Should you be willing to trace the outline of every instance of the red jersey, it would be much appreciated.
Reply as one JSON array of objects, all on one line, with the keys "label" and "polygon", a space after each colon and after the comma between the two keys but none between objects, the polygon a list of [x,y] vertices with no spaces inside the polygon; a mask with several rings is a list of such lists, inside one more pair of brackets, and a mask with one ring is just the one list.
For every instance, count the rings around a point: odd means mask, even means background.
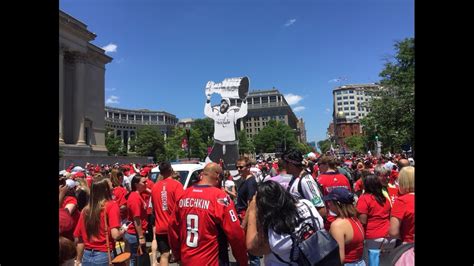
[{"label": "red jersey", "polygon": [[[96,236],[91,236],[91,239],[88,239],[85,225],[84,216],[83,217],[84,212],[81,213],[79,221],[74,231],[74,237],[81,237],[84,243],[85,248],[90,249],[98,250],[103,252],[107,252],[107,246],[105,229],[105,225],[104,210],[100,214],[100,221],[98,235]],[[120,228],[120,213],[119,208],[116,202],[112,201],[107,201],[105,204],[105,212],[107,213],[109,242],[110,248],[112,251],[115,245],[114,241],[111,235],[111,228]]]},{"label": "red jersey", "polygon": [[391,216],[399,219],[401,225],[400,230],[401,241],[410,243],[414,242],[415,228],[415,214],[414,205],[415,197],[414,193],[408,193],[398,197],[394,204],[391,212]]},{"label": "red jersey", "polygon": [[[152,209],[150,203],[151,195],[152,194],[145,191],[141,193],[141,196],[147,205],[147,210],[146,210],[148,215],[150,215],[152,213]],[[149,190],[151,191],[154,185],[154,182],[150,179],[148,178],[146,181],[146,185],[147,189],[151,189]]]},{"label": "red jersey", "polygon": [[147,212],[146,214],[147,205],[146,203],[137,191],[134,191],[130,193],[130,194],[127,201],[128,219],[128,220],[133,222],[128,227],[127,233],[134,235],[136,234],[134,219],[134,217],[139,217],[141,221],[141,224],[143,232],[146,232],[147,226]]},{"label": "red jersey", "polygon": [[322,173],[318,176],[317,180],[324,190],[322,191],[323,195],[324,196],[328,195],[334,188],[338,187],[342,187],[347,189],[350,191],[352,191],[350,184],[346,176],[337,172],[325,172],[327,173]]},{"label": "red jersey", "polygon": [[372,194],[365,193],[360,196],[358,200],[356,208],[359,214],[367,214],[367,222],[365,230],[365,235],[366,239],[372,239],[386,237],[388,233],[390,222],[389,222],[391,206],[389,201],[384,197],[385,202],[383,206],[380,205]]},{"label": "red jersey", "polygon": [[245,234],[240,224],[233,202],[225,192],[217,188],[206,185],[194,185],[184,191],[183,195],[179,199],[175,211],[175,215],[171,218],[168,234],[171,248],[176,258],[181,260],[182,265],[218,265],[218,232],[223,230],[232,248],[233,254],[240,266],[247,266],[248,259],[245,241]]},{"label": "red jersey", "polygon": [[155,215],[155,226],[156,234],[167,234],[168,232],[169,223],[171,216],[174,212],[176,205],[177,201],[183,193],[183,185],[178,181],[168,177],[168,178],[158,181],[154,186],[152,190],[151,197],[154,211]]},{"label": "red jersey", "polygon": [[67,207],[65,206],[69,204],[73,204],[75,205],[75,209],[74,210],[71,214],[71,216],[74,222],[74,226],[75,228],[77,224],[80,216],[80,213],[78,209],[77,208],[77,200],[75,197],[71,196],[66,196],[63,200],[61,207],[63,209]]},{"label": "red jersey", "polygon": [[315,179],[318,177],[319,173],[319,167],[316,163],[313,167],[312,177]]}]

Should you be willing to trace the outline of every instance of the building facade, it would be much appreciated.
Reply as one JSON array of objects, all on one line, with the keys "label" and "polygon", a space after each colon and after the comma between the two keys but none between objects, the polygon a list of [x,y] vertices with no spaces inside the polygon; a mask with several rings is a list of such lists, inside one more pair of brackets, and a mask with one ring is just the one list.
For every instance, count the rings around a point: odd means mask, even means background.
[{"label": "building facade", "polygon": [[357,121],[366,116],[371,110],[369,104],[370,100],[376,97],[380,91],[381,87],[377,84],[351,84],[338,87],[333,90],[333,105],[334,115],[340,112],[344,112],[347,121]]},{"label": "building facade", "polygon": [[124,144],[129,148],[129,140],[135,136],[138,129],[144,126],[155,126],[158,130],[165,138],[171,135],[173,130],[177,124],[178,120],[175,115],[162,111],[151,111],[146,109],[132,110],[105,106],[105,127],[113,130],[115,136],[120,136]]},{"label": "building facade", "polygon": [[88,30],[86,25],[66,13],[59,11],[59,144],[65,155],[104,155],[107,151],[105,145],[105,126],[103,114],[104,107],[105,65],[113,60],[106,55],[104,50],[90,43],[97,36]]},{"label": "building facade", "polygon": [[336,145],[335,149],[340,149],[342,148],[347,151],[349,150],[345,142],[345,138],[352,136],[363,135],[362,128],[359,121],[348,121],[343,111],[338,111],[336,118],[336,124],[330,123],[328,130],[328,135],[334,140]]},{"label": "building facade", "polygon": [[302,143],[306,143],[307,141],[306,135],[305,124],[302,117],[298,119],[297,128],[299,133],[298,137],[298,141]]},{"label": "building facade", "polygon": [[[304,139],[305,135],[304,123],[302,124],[303,128],[298,128],[298,119],[282,94],[276,89],[274,88],[270,90],[260,90],[250,91],[247,98],[248,108],[248,112],[247,116],[241,119],[237,126],[237,130],[245,130],[247,137],[252,138],[265,127],[270,120],[275,120],[283,123],[291,127],[296,132],[298,140],[302,140],[301,132],[304,132]],[[239,99],[231,99],[231,106],[235,105],[240,106],[242,101]]]},{"label": "building facade", "polygon": [[179,119],[177,126],[177,127],[184,128],[192,128],[193,124],[194,126],[195,119],[191,118],[182,118],[184,119]]}]

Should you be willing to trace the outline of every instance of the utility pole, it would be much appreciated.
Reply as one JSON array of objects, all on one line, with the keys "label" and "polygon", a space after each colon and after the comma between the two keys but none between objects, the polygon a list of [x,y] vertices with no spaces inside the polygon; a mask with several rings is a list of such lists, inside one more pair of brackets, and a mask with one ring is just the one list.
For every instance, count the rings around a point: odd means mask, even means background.
[{"label": "utility pole", "polygon": [[188,149],[188,160],[190,160],[190,140],[189,142],[190,138],[190,128],[186,128],[186,133]]}]

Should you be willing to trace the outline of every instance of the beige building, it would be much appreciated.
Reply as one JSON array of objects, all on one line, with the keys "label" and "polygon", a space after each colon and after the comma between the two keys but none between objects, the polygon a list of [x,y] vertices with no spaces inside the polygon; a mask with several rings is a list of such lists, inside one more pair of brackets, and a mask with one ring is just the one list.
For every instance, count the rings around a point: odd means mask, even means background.
[{"label": "beige building", "polygon": [[59,10],[59,117],[59,143],[66,155],[76,155],[105,154],[107,150],[105,146],[104,100],[105,74],[105,65],[113,60],[106,55],[104,50],[90,43],[97,36],[88,30],[85,24]]},{"label": "beige building", "polygon": [[334,89],[333,92],[334,115],[339,112],[343,112],[346,119],[351,122],[356,122],[365,117],[371,110],[369,103],[372,98],[377,98],[381,87],[377,84],[371,83],[373,84],[350,84],[341,86]]}]

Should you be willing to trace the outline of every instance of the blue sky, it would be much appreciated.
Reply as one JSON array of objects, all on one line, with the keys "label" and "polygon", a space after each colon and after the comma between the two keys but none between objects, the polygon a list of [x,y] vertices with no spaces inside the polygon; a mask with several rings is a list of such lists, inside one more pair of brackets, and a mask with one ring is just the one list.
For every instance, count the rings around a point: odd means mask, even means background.
[{"label": "blue sky", "polygon": [[[106,105],[120,108],[162,110],[174,114],[179,118],[202,118],[205,99],[204,88],[208,80],[219,82],[228,77],[248,76],[250,80],[250,90],[277,88],[284,94],[298,117],[304,117],[308,141],[325,139],[332,112],[332,90],[336,87],[345,84],[378,82],[386,58],[395,54],[394,42],[414,35],[414,0],[272,0],[240,0],[186,0],[60,0],[60,9],[86,24],[97,37],[92,43],[107,50],[107,54],[115,59],[106,66],[105,89]],[[217,97],[213,95],[213,102],[217,102]]]}]

